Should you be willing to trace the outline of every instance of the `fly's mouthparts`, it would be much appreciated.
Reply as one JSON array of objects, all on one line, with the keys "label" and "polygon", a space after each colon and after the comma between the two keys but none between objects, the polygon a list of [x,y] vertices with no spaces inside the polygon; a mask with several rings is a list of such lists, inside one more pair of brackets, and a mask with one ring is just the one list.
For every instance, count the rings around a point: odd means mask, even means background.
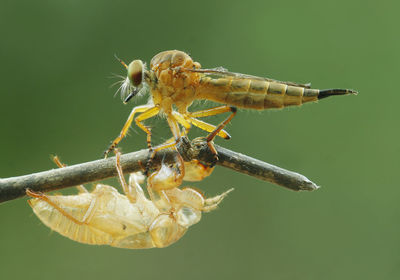
[{"label": "fly's mouthparts", "polygon": [[123,103],[125,103],[125,104],[132,98],[136,95],[138,95],[136,94],[140,91],[137,89],[134,90],[130,93],[129,94],[125,99]]}]

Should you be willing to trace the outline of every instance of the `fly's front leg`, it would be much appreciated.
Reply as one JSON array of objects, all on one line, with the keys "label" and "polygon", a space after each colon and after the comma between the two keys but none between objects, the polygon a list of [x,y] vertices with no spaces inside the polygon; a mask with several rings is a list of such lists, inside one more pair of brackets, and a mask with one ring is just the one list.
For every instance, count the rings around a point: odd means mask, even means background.
[{"label": "fly's front leg", "polygon": [[213,140],[233,118],[236,115],[237,109],[236,107],[228,106],[224,105],[226,106],[221,106],[191,113],[190,112],[189,116],[194,117],[204,117],[211,116],[227,112],[231,112],[231,114],[215,128],[206,138],[207,144],[209,147],[214,156],[215,161],[214,164],[218,161],[218,154],[213,144]]},{"label": "fly's front leg", "polygon": [[[131,125],[133,120],[136,113],[143,113],[139,116],[146,114],[149,111],[155,110],[157,111],[156,115],[157,114],[159,110],[158,106],[150,105],[141,105],[143,106],[138,106],[132,109],[132,110],[118,137],[112,142],[108,149],[104,152],[104,156],[107,157],[108,153],[112,151],[118,144],[126,135]],[[148,129],[146,127],[146,130],[142,128],[144,125],[138,126],[143,129],[148,135],[148,139],[147,139],[149,142],[149,134],[152,135],[150,134],[152,133],[147,133]],[[155,115],[156,114],[149,116],[151,117]]]},{"label": "fly's front leg", "polygon": [[143,124],[142,122],[147,119],[151,118],[159,113],[160,109],[159,106],[155,106],[147,110],[138,116],[135,120],[136,125],[144,131],[147,135],[147,145],[149,149],[152,149],[151,142],[151,129]]}]

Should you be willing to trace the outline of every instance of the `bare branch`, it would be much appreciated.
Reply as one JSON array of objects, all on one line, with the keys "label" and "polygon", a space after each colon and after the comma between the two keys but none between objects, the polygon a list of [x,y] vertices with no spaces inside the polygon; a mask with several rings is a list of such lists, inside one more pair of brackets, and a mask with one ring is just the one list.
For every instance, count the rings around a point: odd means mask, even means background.
[{"label": "bare branch", "polygon": [[[10,200],[25,196],[25,191],[27,187],[34,191],[46,192],[78,185],[109,178],[117,175],[114,158],[108,158],[70,166],[17,177],[0,179],[0,203]],[[296,191],[312,191],[320,188],[304,176],[294,172],[286,170],[250,157],[215,145],[219,158],[217,165],[229,168],[238,172],[246,174],[290,189]],[[214,159],[212,154],[203,138],[197,138],[190,142],[187,138],[183,137],[178,146],[178,150],[185,160],[197,159],[206,164],[211,165]],[[122,155],[121,160],[121,164],[124,171],[128,173],[140,171],[147,161],[149,157],[149,150],[142,150]],[[167,149],[158,152],[152,163],[152,167],[157,168],[162,160],[166,162],[173,162],[175,151]]]}]

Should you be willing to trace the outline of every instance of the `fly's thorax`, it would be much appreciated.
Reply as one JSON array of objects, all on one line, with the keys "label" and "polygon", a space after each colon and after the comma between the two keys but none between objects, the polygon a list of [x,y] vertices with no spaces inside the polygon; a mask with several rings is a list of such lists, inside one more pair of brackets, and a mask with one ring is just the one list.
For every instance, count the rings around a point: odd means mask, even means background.
[{"label": "fly's thorax", "polygon": [[176,50],[168,50],[170,51],[165,51],[158,54],[153,57],[150,63],[150,68],[154,70],[156,69],[159,70],[164,70],[170,68],[182,67],[185,68],[193,68],[194,64],[193,60],[192,59],[189,55],[184,52]]},{"label": "fly's thorax", "polygon": [[[185,108],[192,103],[195,97],[195,90],[198,84],[199,78],[198,73],[187,71],[187,69],[196,69],[202,66],[198,63],[193,61],[189,55],[181,51],[173,50],[162,52],[154,56],[150,64],[150,70],[155,76],[154,80],[155,82],[152,92],[154,103],[159,104],[163,107],[164,101],[166,99],[171,99],[172,103],[176,105],[180,108]],[[163,110],[167,111],[170,109],[164,106]],[[161,96],[155,96],[159,94]]]}]

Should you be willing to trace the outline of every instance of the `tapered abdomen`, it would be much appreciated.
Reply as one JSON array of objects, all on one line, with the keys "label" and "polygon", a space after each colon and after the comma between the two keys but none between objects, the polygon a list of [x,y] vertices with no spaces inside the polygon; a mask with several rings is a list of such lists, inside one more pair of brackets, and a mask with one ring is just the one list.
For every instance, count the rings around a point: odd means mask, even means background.
[{"label": "tapered abdomen", "polygon": [[329,96],[336,95],[356,94],[357,92],[347,89],[332,89],[322,90],[284,84],[283,83],[247,78],[230,77],[226,78],[219,78],[215,79],[210,77],[205,76],[200,79],[198,88],[196,94],[196,98],[209,100],[242,108],[262,110],[273,108],[281,108],[289,106],[301,105],[304,103],[315,101]]},{"label": "tapered abdomen", "polygon": [[[42,222],[48,227],[64,236],[81,243],[101,245],[110,244],[112,241],[112,236],[97,229],[96,229],[89,225],[79,225],[61,213],[50,205],[45,201],[38,199],[30,199],[29,203],[35,213]],[[91,194],[83,194],[79,196],[51,196],[51,200],[62,208],[77,220],[81,220],[84,216],[93,198]]]}]

